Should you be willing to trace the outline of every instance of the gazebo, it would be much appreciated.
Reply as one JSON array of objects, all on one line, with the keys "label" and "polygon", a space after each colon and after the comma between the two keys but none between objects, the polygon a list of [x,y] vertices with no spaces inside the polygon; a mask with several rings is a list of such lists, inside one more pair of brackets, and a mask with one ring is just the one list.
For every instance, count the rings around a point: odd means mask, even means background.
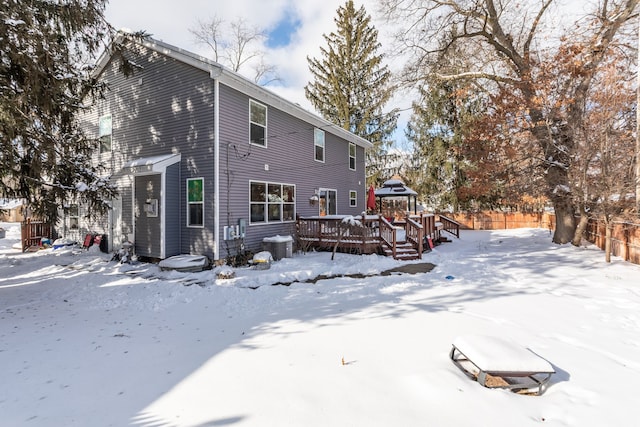
[{"label": "gazebo", "polygon": [[400,179],[391,179],[384,182],[383,187],[374,190],[376,202],[376,210],[385,217],[393,221],[404,220],[406,211],[417,215],[417,192],[408,187]]}]

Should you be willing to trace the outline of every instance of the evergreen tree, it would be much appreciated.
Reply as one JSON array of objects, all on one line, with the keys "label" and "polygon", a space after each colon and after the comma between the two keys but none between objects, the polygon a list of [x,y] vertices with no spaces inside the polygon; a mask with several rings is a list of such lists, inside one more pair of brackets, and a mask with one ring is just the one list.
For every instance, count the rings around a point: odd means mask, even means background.
[{"label": "evergreen tree", "polygon": [[324,36],[328,47],[321,47],[322,59],[307,58],[314,81],[305,86],[305,95],[324,118],[373,143],[374,147],[367,152],[368,184],[377,185],[387,178],[384,174],[384,156],[391,141],[391,135],[396,127],[398,114],[396,110],[386,113],[382,112],[392,93],[390,82],[391,74],[387,66],[382,65],[383,55],[376,53],[380,45],[377,40],[378,32],[371,24],[371,18],[362,7],[356,11],[353,1],[349,0],[337,10],[336,31]]},{"label": "evergreen tree", "polygon": [[87,203],[90,212],[100,214],[107,206],[102,200],[113,196],[113,191],[106,180],[100,177],[100,167],[91,166],[91,155],[95,150],[97,141],[88,139],[79,127],[77,114],[105,89],[90,76],[91,69],[88,65],[114,32],[103,16],[105,0],[52,1],[42,0],[0,0],[0,197],[25,199],[33,213],[41,218],[55,222],[61,202],[74,199]]},{"label": "evergreen tree", "polygon": [[420,194],[424,195],[428,204],[436,210],[450,210],[457,211],[460,207],[459,190],[466,185],[465,169],[467,165],[462,153],[466,137],[479,114],[480,100],[470,92],[469,88],[452,82],[435,82],[428,90],[421,90],[421,102],[415,102],[413,106],[413,114],[407,128],[406,136],[414,147],[414,168],[408,180]]}]

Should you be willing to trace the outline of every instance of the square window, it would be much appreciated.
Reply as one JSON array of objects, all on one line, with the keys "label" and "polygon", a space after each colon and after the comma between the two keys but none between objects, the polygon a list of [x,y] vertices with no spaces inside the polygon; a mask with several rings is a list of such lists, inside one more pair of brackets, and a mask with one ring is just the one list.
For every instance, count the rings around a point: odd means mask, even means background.
[{"label": "square window", "polygon": [[282,186],[279,184],[269,184],[268,189],[269,187],[269,203],[274,203],[283,201],[282,200]]},{"label": "square window", "polygon": [[270,203],[269,206],[269,214],[268,221],[272,222],[273,221],[280,221],[281,219],[281,204],[274,204]]},{"label": "square window", "polygon": [[203,204],[189,204],[189,226],[203,226]]},{"label": "square window", "polygon": [[290,185],[284,185],[283,188],[283,198],[284,202],[292,203],[295,202],[295,187]]},{"label": "square window", "polygon": [[266,184],[264,183],[258,183],[254,182],[252,183],[251,184],[251,202],[266,202]]},{"label": "square window", "polygon": [[283,215],[282,220],[285,221],[293,221],[295,217],[294,209],[294,205],[292,204],[284,204],[283,207]]},{"label": "square window", "polygon": [[252,223],[256,223],[265,222],[265,205],[263,204],[251,204],[251,221]]}]

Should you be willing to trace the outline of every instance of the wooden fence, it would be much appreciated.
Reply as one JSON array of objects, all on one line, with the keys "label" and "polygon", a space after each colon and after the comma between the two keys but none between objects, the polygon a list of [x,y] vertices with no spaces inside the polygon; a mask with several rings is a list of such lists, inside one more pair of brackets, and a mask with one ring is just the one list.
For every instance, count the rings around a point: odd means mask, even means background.
[{"label": "wooden fence", "polygon": [[[640,224],[625,222],[613,222],[613,227],[611,235],[611,254],[620,257],[626,261],[636,264],[640,264]],[[586,239],[603,250],[605,247],[605,239],[606,227],[603,221],[590,220],[586,232]]]},{"label": "wooden fence", "polygon": [[519,228],[537,228],[554,229],[555,225],[555,215],[545,212],[522,213],[520,212],[499,212],[488,211],[484,212],[479,212],[467,213],[463,212],[451,214],[445,215],[462,225],[462,229],[483,230],[514,229]]},{"label": "wooden fence", "polygon": [[32,220],[28,217],[27,220],[21,223],[21,238],[22,250],[23,252],[32,247],[40,247],[43,238],[50,239],[52,238],[52,228],[50,224],[45,222]]},{"label": "wooden fence", "polygon": [[[532,213],[508,212],[488,212],[466,213],[446,214],[449,217],[460,223],[463,229],[484,230],[490,230],[524,228],[541,228],[555,230],[555,214],[546,212]],[[613,255],[635,264],[640,264],[640,223],[621,222],[614,222],[611,238],[611,250]],[[606,229],[604,223],[595,219],[590,219],[584,238],[604,250]]]}]

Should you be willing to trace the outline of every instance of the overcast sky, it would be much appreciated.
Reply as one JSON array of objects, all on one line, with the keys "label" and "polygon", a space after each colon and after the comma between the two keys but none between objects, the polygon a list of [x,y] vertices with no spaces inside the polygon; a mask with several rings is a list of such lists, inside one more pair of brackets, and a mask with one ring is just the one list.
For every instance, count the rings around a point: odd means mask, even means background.
[{"label": "overcast sky", "polygon": [[[308,69],[307,56],[320,58],[320,46],[327,46],[323,37],[336,29],[334,21],[338,7],[345,5],[345,0],[239,0],[221,1],[199,0],[109,0],[106,11],[107,18],[114,27],[135,30],[144,30],[155,38],[176,46],[205,56],[213,57],[207,47],[197,44],[188,29],[195,27],[198,19],[205,21],[215,16],[229,22],[241,17],[249,23],[272,32],[271,46],[266,46],[267,55],[266,62],[275,65],[282,80],[277,86],[269,85],[271,89],[287,99],[308,109],[314,110],[304,96],[304,86],[312,79]],[[379,34],[379,41],[382,45],[381,53],[390,48],[391,31],[383,20],[379,18],[377,0],[355,0],[355,7],[364,6]],[[411,99],[404,95],[394,99],[392,107],[407,109],[411,107]],[[585,0],[559,0],[561,4],[573,3],[575,7],[563,10],[576,13],[584,9]],[[400,121],[396,139],[403,139],[409,112],[404,112]],[[399,68],[403,64],[387,63],[392,70]]]}]

